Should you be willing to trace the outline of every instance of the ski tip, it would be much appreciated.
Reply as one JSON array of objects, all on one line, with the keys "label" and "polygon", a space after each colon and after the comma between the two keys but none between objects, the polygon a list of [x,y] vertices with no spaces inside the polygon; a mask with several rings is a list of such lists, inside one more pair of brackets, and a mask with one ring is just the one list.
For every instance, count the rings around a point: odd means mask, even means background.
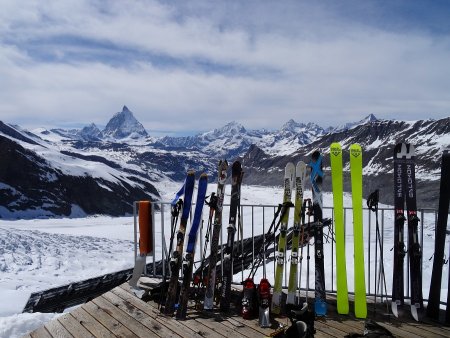
[{"label": "ski tip", "polygon": [[413,318],[417,321],[422,321],[422,320],[424,316],[424,312],[422,307],[418,306],[414,305],[416,304],[411,304],[411,313]]},{"label": "ski tip", "polygon": [[145,294],[145,290],[138,287],[131,287],[132,292],[136,295],[135,296],[141,299],[144,295]]},{"label": "ski tip", "polygon": [[396,302],[394,301],[392,301],[391,305],[391,309],[393,314],[397,319],[399,315],[398,310],[398,306]]},{"label": "ski tip", "polygon": [[316,299],[314,308],[316,316],[326,316],[327,312],[327,305],[325,301],[321,300],[317,300]]}]

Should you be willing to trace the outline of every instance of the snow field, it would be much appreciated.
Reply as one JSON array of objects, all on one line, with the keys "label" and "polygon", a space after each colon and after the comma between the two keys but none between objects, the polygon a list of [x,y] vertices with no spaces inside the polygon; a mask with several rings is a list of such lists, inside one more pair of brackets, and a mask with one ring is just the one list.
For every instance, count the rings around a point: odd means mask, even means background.
[{"label": "snow field", "polygon": [[[134,262],[133,231],[134,220],[132,216],[115,218],[103,216],[85,218],[20,220],[12,221],[0,220],[0,296],[2,300],[0,307],[0,337],[19,337],[53,318],[56,314],[22,314],[21,312],[29,296],[33,292],[63,285],[69,283],[132,267]],[[241,191],[242,221],[244,238],[267,231],[272,221],[277,204],[281,202],[283,193],[281,187],[243,186]],[[364,229],[366,274],[365,278],[367,292],[375,293],[375,267],[378,273],[378,263],[375,256],[376,239],[375,214],[364,210]],[[423,295],[427,299],[431,275],[434,238],[435,213],[418,213],[421,220],[418,226],[423,227]],[[392,210],[382,210],[388,206],[380,205],[379,220],[383,241],[384,269],[386,274],[387,292],[391,293],[392,275],[392,258],[394,214]],[[161,260],[164,240],[168,248],[170,233],[170,206],[165,204],[163,214],[159,211],[155,212],[155,260]],[[351,209],[345,209],[346,235],[347,277],[349,292],[353,291],[354,278],[353,267],[353,226]],[[324,242],[326,290],[336,290],[335,247],[331,239]],[[310,256],[309,263],[309,288],[314,289],[314,246],[304,246],[301,276],[301,287],[306,288],[308,279],[306,273],[308,247]],[[206,205],[203,210],[204,224],[197,237],[195,261],[199,262],[203,247],[209,209]],[[166,181],[159,183],[163,201],[170,201],[181,184]],[[448,277],[448,265],[444,265],[441,300],[446,302]],[[331,217],[332,194],[324,194],[324,217]],[[223,211],[222,241],[226,241],[228,220],[228,206]],[[274,262],[269,262],[266,267],[267,277],[273,284]],[[285,278],[282,284],[287,285],[290,262],[290,251],[286,255]],[[234,282],[238,283],[248,276],[248,270],[234,276]],[[351,195],[344,194],[344,204],[345,208],[351,208]],[[231,187],[227,184],[224,204],[229,204]],[[254,280],[259,283],[263,270],[261,265]],[[208,184],[208,194],[216,191],[216,184]],[[408,279],[405,277],[405,292],[408,291]],[[310,192],[306,190],[304,198],[311,198]],[[293,221],[293,216],[291,211],[289,224],[291,228]],[[407,227],[405,223],[405,243],[407,243]],[[328,234],[330,229],[324,228],[324,235]],[[146,262],[151,262],[154,257],[148,257]],[[164,237],[161,229],[164,223]],[[236,242],[241,238],[236,234]],[[446,253],[449,251],[447,239]],[[191,228],[188,224],[187,235]],[[405,263],[405,274],[408,267]],[[313,297],[313,291],[308,294]]]}]

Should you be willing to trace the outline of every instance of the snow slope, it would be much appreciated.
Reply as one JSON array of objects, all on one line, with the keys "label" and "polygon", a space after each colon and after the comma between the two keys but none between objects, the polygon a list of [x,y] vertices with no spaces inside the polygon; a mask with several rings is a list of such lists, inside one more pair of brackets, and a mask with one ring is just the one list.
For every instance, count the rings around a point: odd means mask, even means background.
[{"label": "snow slope", "polygon": [[[20,314],[31,292],[63,285],[72,281],[76,281],[132,267],[133,263],[133,217],[116,218],[101,216],[74,219],[49,219],[6,221],[0,220],[0,305],[0,337],[19,337],[53,318],[56,314]],[[243,185],[241,194],[243,208],[242,221],[244,228],[244,237],[263,232],[263,225],[266,231],[273,217],[273,207],[258,207],[258,205],[277,205],[282,199],[282,188]],[[380,225],[383,231],[386,278],[390,293],[392,276],[392,239],[393,212],[380,210]],[[366,264],[371,267],[366,270],[366,284],[368,289],[373,290],[375,277],[375,217],[365,211],[364,232],[366,243],[370,242],[371,258],[366,253]],[[434,245],[434,213],[421,215],[424,232],[423,239],[424,263],[431,257]],[[349,290],[353,289],[353,235],[351,209],[346,210],[347,267]],[[325,246],[326,289],[335,289],[334,262],[332,251],[332,242],[327,242]],[[181,184],[168,181],[159,184],[163,200],[171,200]],[[427,298],[432,264],[424,264],[423,279],[424,283],[423,294]],[[331,217],[332,195],[324,194],[325,217]],[[313,246],[311,246],[309,285],[313,288],[314,274],[314,263]],[[446,299],[448,266],[444,266],[441,299]],[[166,211],[164,220],[166,241],[168,238],[170,223],[170,213]],[[301,286],[306,287],[307,278],[305,266],[307,262],[306,257],[303,261],[302,279]],[[274,264],[269,262],[266,269],[269,280],[273,278]],[[162,249],[160,240],[157,240],[156,260],[160,259]],[[351,208],[351,196],[346,194],[344,200],[345,207]],[[234,276],[234,282],[240,282],[242,278],[247,276],[245,272]],[[228,210],[225,206],[223,218],[224,229],[228,219]],[[230,186],[226,187],[225,204],[230,200]],[[159,213],[154,216],[158,227],[161,223],[161,217]],[[200,247],[205,229],[199,236],[196,244]],[[216,184],[209,184],[208,193],[216,190]],[[157,228],[155,239],[161,238],[161,231]],[[262,267],[256,276],[257,281],[262,275]],[[308,190],[305,198],[311,197]],[[253,207],[244,206],[250,204],[257,205]],[[196,249],[197,256],[202,250]],[[223,239],[227,236],[224,230]],[[207,208],[204,208],[206,218]],[[366,245],[366,251],[370,248]]]}]

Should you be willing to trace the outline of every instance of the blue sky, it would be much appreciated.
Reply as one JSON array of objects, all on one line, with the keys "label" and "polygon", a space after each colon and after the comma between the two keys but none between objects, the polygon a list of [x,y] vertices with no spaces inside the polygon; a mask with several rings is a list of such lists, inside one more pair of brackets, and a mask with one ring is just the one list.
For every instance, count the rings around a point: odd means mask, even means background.
[{"label": "blue sky", "polygon": [[359,120],[371,112],[380,118],[408,120],[450,117],[450,1],[379,0],[375,1],[154,1],[104,1],[96,0],[32,1],[0,0],[0,120],[26,127],[79,127],[92,122],[104,126],[112,115],[126,104],[149,131],[182,134],[219,127],[234,119],[249,129],[263,128],[277,129],[291,118],[299,122],[315,122],[324,127]]}]

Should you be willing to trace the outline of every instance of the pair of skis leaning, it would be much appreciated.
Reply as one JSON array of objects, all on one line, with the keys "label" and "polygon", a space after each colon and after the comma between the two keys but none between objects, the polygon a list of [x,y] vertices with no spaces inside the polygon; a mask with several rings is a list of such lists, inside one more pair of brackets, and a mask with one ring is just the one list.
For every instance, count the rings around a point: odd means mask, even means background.
[{"label": "pair of skis leaning", "polygon": [[[295,187],[294,220],[291,253],[290,262],[290,268],[287,299],[285,304],[297,305],[298,269],[299,258],[298,254],[301,228],[301,211],[303,203],[303,196],[306,173],[306,165],[303,161],[299,161],[295,167],[293,163],[288,163],[285,168],[284,183],[284,188],[283,203],[291,203],[292,193],[292,189]],[[272,299],[272,313],[277,314],[281,313],[282,297],[282,284],[284,271],[286,244],[286,236],[288,228],[289,216],[289,207],[281,217],[280,232],[277,251],[274,288]]]},{"label": "pair of skis leaning", "polygon": [[[367,318],[367,308],[365,282],[364,249],[363,226],[362,185],[362,147],[358,144],[352,144],[349,149],[350,155],[350,166],[353,216],[354,254],[354,308],[356,318]],[[336,247],[336,271],[337,293],[337,310],[339,314],[349,314],[349,308],[346,265],[345,232],[343,200],[343,162],[342,149],[340,143],[332,143],[330,146],[330,154],[332,181]]]},{"label": "pair of skis leaning", "polygon": [[[404,305],[404,259],[406,252],[404,241],[404,224],[406,219],[408,226],[408,248],[410,268],[411,298],[411,313],[414,319],[418,321],[422,318],[424,311],[422,291],[422,273],[421,266],[422,252],[418,238],[418,222],[416,200],[415,165],[415,150],[413,144],[399,143],[394,147],[394,201],[395,213],[394,236],[394,267],[393,276],[392,299],[391,305],[393,314],[398,318],[401,307]],[[407,219],[404,214],[405,202],[407,210]]]},{"label": "pair of skis leaning", "polygon": [[[230,305],[232,277],[234,239],[236,230],[236,222],[240,220],[240,195],[243,172],[241,162],[235,161],[232,166],[232,178],[229,223],[227,230],[227,242],[224,250],[222,284],[220,294],[220,310],[224,312],[229,311]],[[219,166],[217,197],[217,204],[215,214],[211,243],[211,248],[205,293],[203,310],[212,310],[214,305],[217,263],[217,258],[222,221],[222,212],[228,164],[226,161],[220,161]]]},{"label": "pair of skis leaning", "polygon": [[188,218],[190,213],[195,182],[195,171],[188,171],[184,186],[184,200],[179,230],[176,239],[176,247],[172,254],[170,264],[170,270],[171,274],[168,287],[165,304],[163,311],[166,315],[173,315],[177,301],[178,290],[180,286],[178,281],[179,273],[183,263],[183,278],[179,294],[179,300],[176,315],[178,319],[184,319],[186,316],[186,312],[189,293],[190,281],[191,283],[197,234],[202,218],[203,205],[204,205],[207,187],[207,176],[204,172],[199,179],[196,205],[190,231],[188,235],[188,240],[184,262],[182,261],[182,257]]},{"label": "pair of skis leaning", "polygon": [[[240,191],[243,173],[240,161],[234,161],[232,168],[232,185],[230,209],[230,216],[228,230],[228,238],[224,253],[223,272],[220,306],[222,311],[228,311],[230,304],[230,299],[232,276],[234,237],[236,229],[236,222],[240,214]],[[186,315],[190,284],[192,277],[196,240],[199,226],[201,221],[203,206],[205,202],[207,185],[207,175],[203,173],[199,180],[199,185],[196,206],[187,245],[183,269],[183,278],[176,315],[177,319],[185,319]],[[206,278],[206,285],[204,305],[205,310],[212,309],[215,289],[217,256],[222,220],[222,213],[228,165],[227,161],[220,161],[218,171],[218,184],[214,214],[214,225],[212,230],[211,251],[209,262],[208,274]],[[195,178],[193,172],[189,172],[184,187],[185,200],[177,238],[177,246],[172,255],[171,264],[171,279],[169,285],[164,313],[170,316],[175,310],[175,304],[177,295],[178,279],[187,221],[189,215]]]},{"label": "pair of skis leaning", "polygon": [[[270,284],[265,275],[265,267],[263,264],[264,272],[257,290],[253,278],[259,266],[263,263],[267,248],[271,245],[271,241],[264,241],[253,265],[248,278],[243,283],[244,287],[243,291],[242,310],[241,315],[246,319],[251,318],[255,304],[255,293],[257,294],[259,306],[259,323],[261,327],[270,327],[270,307],[273,313],[278,314],[281,312],[282,292],[282,283],[284,271],[286,244],[286,237],[288,229],[289,211],[294,206],[294,223],[291,253],[291,265],[289,282],[287,303],[296,305],[297,301],[296,297],[298,280],[297,274],[298,258],[298,252],[300,236],[301,210],[303,203],[303,198],[304,184],[306,173],[306,166],[304,162],[300,161],[296,168],[293,163],[288,163],[285,168],[284,183],[283,204],[279,205],[269,229],[263,239],[272,239],[280,226],[276,259],[276,266],[274,290],[271,303],[270,300]],[[296,196],[294,205],[291,200],[293,186],[295,186]]]}]

